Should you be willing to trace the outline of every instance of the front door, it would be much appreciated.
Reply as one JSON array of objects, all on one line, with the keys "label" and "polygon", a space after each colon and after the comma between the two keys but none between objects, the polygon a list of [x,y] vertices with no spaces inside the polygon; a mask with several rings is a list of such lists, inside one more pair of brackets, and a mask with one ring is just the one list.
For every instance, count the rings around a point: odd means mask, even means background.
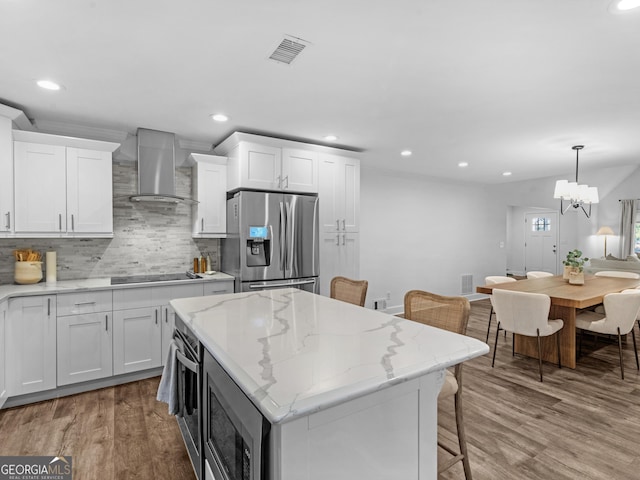
[{"label": "front door", "polygon": [[558,228],[558,214],[554,211],[542,211],[534,213],[529,213],[525,214],[525,271],[544,271],[557,274],[558,264],[557,256],[559,235]]}]

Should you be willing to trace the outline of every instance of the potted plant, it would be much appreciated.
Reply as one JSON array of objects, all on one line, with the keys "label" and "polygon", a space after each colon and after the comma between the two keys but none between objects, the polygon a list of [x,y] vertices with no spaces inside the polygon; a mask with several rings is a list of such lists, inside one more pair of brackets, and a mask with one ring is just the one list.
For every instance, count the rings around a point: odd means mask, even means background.
[{"label": "potted plant", "polygon": [[563,261],[564,269],[563,278],[568,279],[570,284],[584,284],[584,278],[583,265],[590,259],[586,257],[582,258],[582,251],[575,249],[568,252],[566,259]]}]

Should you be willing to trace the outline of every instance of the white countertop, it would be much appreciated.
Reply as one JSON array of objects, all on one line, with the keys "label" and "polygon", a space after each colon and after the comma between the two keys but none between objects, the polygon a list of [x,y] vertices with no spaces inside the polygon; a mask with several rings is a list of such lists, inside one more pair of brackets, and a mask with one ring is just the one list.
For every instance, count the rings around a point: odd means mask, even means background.
[{"label": "white countertop", "polygon": [[43,281],[37,284],[25,285],[12,284],[8,285],[0,285],[0,301],[13,297],[37,295],[45,295],[61,293],[70,293],[75,291],[90,290],[103,290],[146,287],[191,283],[230,280],[234,280],[234,277],[221,272],[218,272],[212,275],[207,275],[199,279],[152,282],[111,285],[111,277],[102,278],[70,280],[62,281],[58,281],[52,285],[48,285]]},{"label": "white countertop", "polygon": [[295,289],[277,289],[263,291],[171,300],[171,305],[179,316],[194,332],[209,351],[272,423],[284,422],[422,375],[451,366],[489,352],[489,347],[481,341],[386,314]]}]

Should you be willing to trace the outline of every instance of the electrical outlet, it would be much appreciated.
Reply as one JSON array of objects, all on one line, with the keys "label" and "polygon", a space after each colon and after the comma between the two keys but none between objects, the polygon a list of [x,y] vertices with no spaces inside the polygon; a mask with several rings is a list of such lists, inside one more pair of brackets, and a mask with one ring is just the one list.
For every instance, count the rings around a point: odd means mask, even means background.
[{"label": "electrical outlet", "polygon": [[385,298],[378,298],[380,299],[375,299],[373,302],[375,311],[376,310],[385,310],[387,307],[387,302]]}]

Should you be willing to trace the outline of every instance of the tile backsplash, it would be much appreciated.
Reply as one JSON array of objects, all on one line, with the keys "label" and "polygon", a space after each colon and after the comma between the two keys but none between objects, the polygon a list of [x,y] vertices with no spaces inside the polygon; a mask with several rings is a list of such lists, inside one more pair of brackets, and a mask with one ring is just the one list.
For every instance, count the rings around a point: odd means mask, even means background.
[{"label": "tile backsplash", "polygon": [[[192,210],[190,205],[152,202],[131,202],[128,197],[137,192],[137,170],[135,162],[113,163],[113,205],[114,237],[110,239],[71,238],[67,239],[0,239],[0,284],[14,283],[14,262],[13,249],[33,248],[43,254],[47,251],[57,251],[57,279],[64,280],[158,273],[172,273],[185,271],[193,267],[193,258],[209,254],[213,270],[220,270],[220,245],[218,239],[195,239],[191,238],[192,220]],[[177,168],[176,173],[176,195],[191,198],[191,168]]]}]

